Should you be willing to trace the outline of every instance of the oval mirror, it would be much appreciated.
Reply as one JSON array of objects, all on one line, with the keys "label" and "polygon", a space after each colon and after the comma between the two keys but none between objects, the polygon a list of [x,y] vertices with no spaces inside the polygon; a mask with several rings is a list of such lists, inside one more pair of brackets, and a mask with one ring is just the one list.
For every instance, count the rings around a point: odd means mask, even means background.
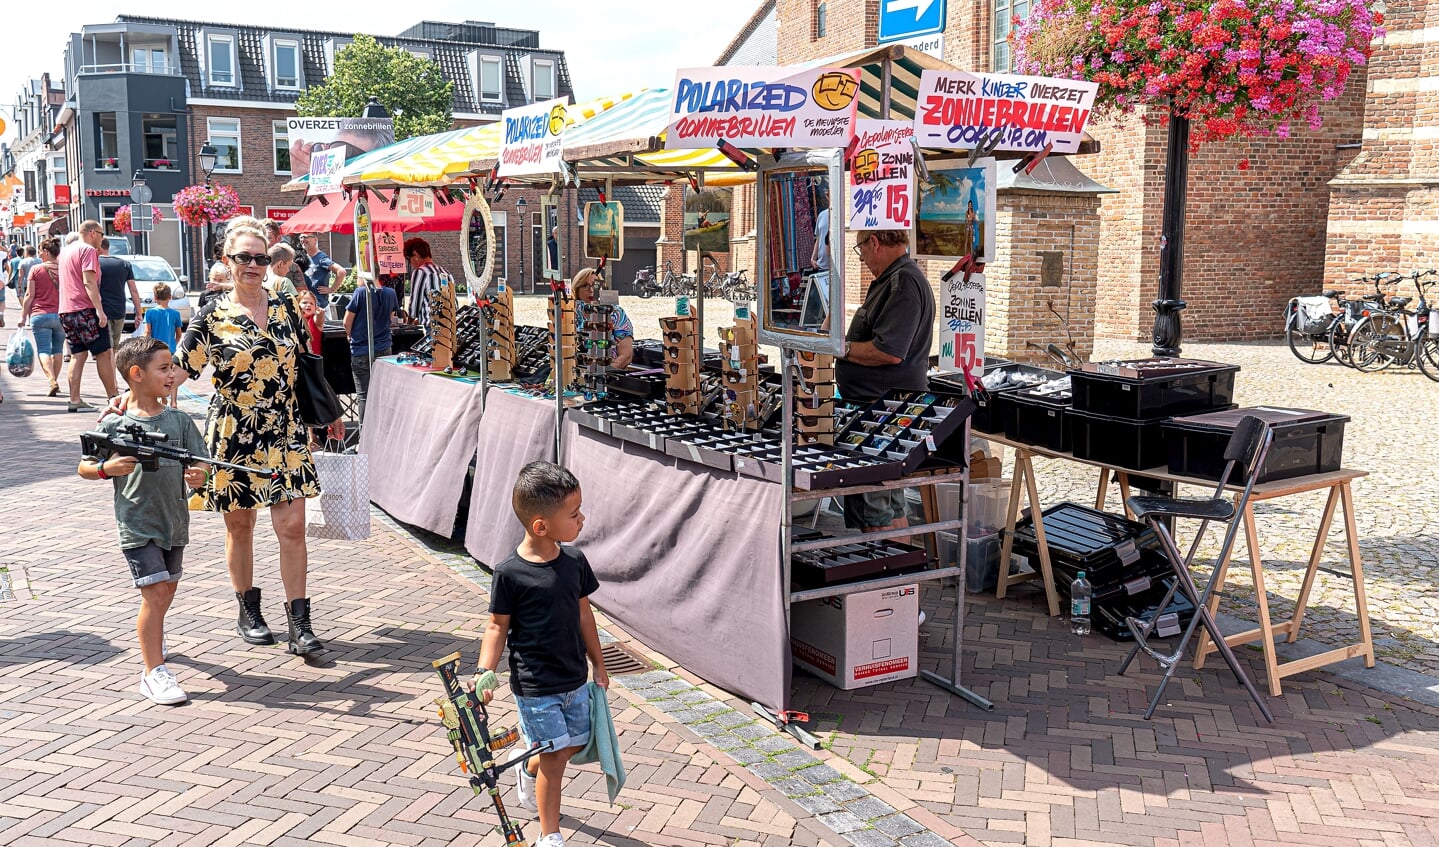
[{"label": "oval mirror", "polygon": [[472,297],[484,297],[491,282],[495,265],[493,220],[490,209],[481,192],[473,192],[466,203],[462,219],[461,239],[467,285]]}]

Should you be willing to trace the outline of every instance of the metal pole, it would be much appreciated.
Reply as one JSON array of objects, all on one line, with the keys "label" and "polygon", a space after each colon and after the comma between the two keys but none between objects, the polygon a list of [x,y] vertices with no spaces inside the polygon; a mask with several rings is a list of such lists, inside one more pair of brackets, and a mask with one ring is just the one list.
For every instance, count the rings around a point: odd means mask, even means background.
[{"label": "metal pole", "polygon": [[553,381],[556,401],[554,451],[554,461],[558,463],[561,459],[562,435],[561,431],[564,411],[563,359],[563,335],[562,314],[563,281],[559,281],[559,285],[552,285],[553,297],[553,322],[554,326],[553,339]]},{"label": "metal pole", "polygon": [[[696,307],[694,311],[696,319],[696,333],[699,340],[697,355],[702,366],[702,361],[704,344],[705,310],[705,298],[704,281],[702,277],[702,259],[697,259],[695,278],[696,290]],[[686,252],[683,243],[684,235],[683,212],[682,208],[681,221],[681,245],[682,253]],[[700,171],[696,176],[697,184],[702,190],[704,182],[704,172]],[[697,256],[702,255],[697,247],[696,252]],[[784,590],[788,591],[788,585]]]},{"label": "metal pole", "polygon": [[[791,553],[793,516],[792,512],[794,476],[793,462],[794,450],[793,436],[795,391],[793,383],[797,362],[795,351],[786,346],[781,346],[782,390],[782,422],[781,429],[782,451],[782,513],[780,517],[781,579],[781,593],[783,600],[785,624],[785,642],[780,649],[787,649],[791,626],[791,589],[792,572]],[[787,708],[789,691],[786,691],[786,702],[779,704],[779,708]]]},{"label": "metal pole", "polygon": [[1182,298],[1183,246],[1187,185],[1188,153],[1190,125],[1188,118],[1172,113],[1169,120],[1165,177],[1158,298],[1151,304],[1155,314],[1152,351],[1155,356],[1177,356],[1181,353],[1182,329],[1180,313],[1187,305]]}]

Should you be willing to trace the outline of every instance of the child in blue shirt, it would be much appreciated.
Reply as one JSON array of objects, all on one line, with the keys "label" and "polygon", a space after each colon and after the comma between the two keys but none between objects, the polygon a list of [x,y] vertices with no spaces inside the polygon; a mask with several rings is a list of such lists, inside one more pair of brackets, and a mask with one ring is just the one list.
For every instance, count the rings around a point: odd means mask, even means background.
[{"label": "child in blue shirt", "polygon": [[[154,285],[153,296],[156,305],[144,312],[145,334],[164,342],[173,356],[182,332],[182,319],[179,311],[169,307],[172,297],[172,292],[168,284],[161,282]],[[171,408],[176,406],[179,381],[177,380],[170,399]]]}]

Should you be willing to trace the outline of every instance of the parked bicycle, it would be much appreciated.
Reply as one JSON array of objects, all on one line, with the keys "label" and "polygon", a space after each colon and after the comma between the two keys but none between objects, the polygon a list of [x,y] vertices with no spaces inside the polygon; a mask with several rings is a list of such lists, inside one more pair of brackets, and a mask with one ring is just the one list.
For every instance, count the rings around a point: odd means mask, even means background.
[{"label": "parked bicycle", "polygon": [[1427,298],[1428,290],[1439,283],[1439,279],[1422,280],[1439,276],[1439,270],[1430,269],[1414,272],[1400,278],[1411,280],[1419,298],[1414,311],[1407,308],[1415,299],[1410,297],[1394,297],[1389,300],[1387,308],[1369,312],[1354,328],[1351,338],[1351,358],[1356,369],[1365,372],[1372,372],[1395,366],[1417,367],[1430,380],[1439,381],[1439,326],[1435,323],[1439,318],[1432,310]]},{"label": "parked bicycle", "polygon": [[693,287],[693,276],[680,274],[674,271],[673,262],[666,260],[664,264],[664,272],[660,279],[655,278],[656,266],[648,266],[637,271],[634,283],[634,288],[638,296],[645,299],[655,296],[679,296],[689,293]]},{"label": "parked bicycle", "polygon": [[[1352,368],[1349,356],[1351,331],[1363,317],[1366,310],[1383,309],[1384,295],[1380,291],[1376,297],[1367,296],[1352,300],[1342,297],[1342,292],[1328,288],[1318,296],[1292,298],[1286,309],[1285,337],[1291,352],[1302,361],[1312,364],[1319,364],[1332,359]],[[1386,279],[1399,276],[1391,272],[1382,272],[1372,277],[1362,276],[1352,281],[1361,285],[1375,284],[1376,292]]]}]

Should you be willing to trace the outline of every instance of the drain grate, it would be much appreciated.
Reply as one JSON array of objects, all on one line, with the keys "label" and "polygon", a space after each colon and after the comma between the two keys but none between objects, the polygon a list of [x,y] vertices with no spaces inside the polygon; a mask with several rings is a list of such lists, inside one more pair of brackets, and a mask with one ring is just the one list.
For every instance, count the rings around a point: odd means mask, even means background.
[{"label": "drain grate", "polygon": [[12,589],[11,580],[7,567],[0,566],[0,601],[10,601],[16,599]]},{"label": "drain grate", "polygon": [[618,642],[610,642],[602,646],[602,655],[606,672],[612,676],[624,676],[647,672],[653,669],[647,661],[626,646]]}]

